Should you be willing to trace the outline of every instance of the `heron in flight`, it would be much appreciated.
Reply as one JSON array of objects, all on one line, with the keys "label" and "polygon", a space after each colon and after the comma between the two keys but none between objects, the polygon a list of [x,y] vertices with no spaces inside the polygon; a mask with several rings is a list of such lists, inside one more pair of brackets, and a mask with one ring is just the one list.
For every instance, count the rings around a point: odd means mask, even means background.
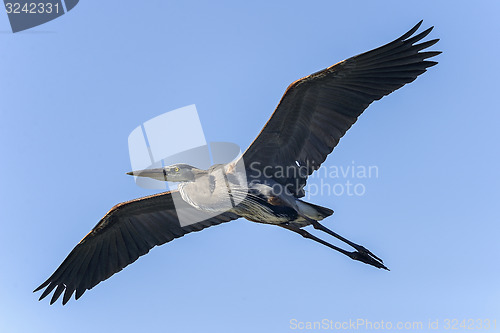
[{"label": "heron in flight", "polygon": [[[331,248],[353,259],[378,268],[387,269],[382,260],[365,248],[339,235],[318,222],[331,215],[334,211],[301,200],[308,176],[318,169],[346,132],[369,105],[414,80],[437,62],[426,60],[442,52],[425,50],[436,43],[438,39],[419,42],[431,32],[432,27],[414,36],[423,21],[419,21],[411,30],[388,44],[350,58],[292,83],[286,90],[273,114],[258,136],[242,155],[231,163],[214,165],[205,171],[186,164],[177,164],[161,168],[137,171],[129,174],[178,183],[178,189],[121,203],[113,207],[76,246],[51,276],[34,291],[44,289],[40,301],[55,290],[50,301],[51,305],[64,293],[62,303],[66,304],[73,294],[78,300],[85,292],[124,268],[153,248],[195,231],[241,218],[256,222],[276,225]],[[338,239],[355,250],[348,251],[313,235],[303,228],[309,225]],[[190,223],[180,223],[181,214],[184,220]]]}]

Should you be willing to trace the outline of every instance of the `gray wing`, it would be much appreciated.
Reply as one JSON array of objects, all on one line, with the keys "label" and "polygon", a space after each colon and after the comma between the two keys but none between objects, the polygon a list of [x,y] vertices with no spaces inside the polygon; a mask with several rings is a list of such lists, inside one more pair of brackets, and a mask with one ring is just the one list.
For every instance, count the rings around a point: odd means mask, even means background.
[{"label": "gray wing", "polygon": [[432,27],[412,37],[421,25],[421,20],[416,26],[396,40],[373,50],[350,58],[325,69],[296,81],[289,86],[273,114],[259,135],[242,156],[250,177],[259,177],[266,166],[266,175],[273,174],[273,179],[285,186],[298,197],[304,196],[303,188],[309,175],[317,170],[338,143],[340,139],[355,122],[361,114],[373,101],[378,100],[414,80],[437,62],[424,60],[437,55],[442,52],[420,52],[436,43],[437,39],[415,44],[431,33]]},{"label": "gray wing", "polygon": [[[83,293],[135,261],[155,246],[160,245],[194,231],[199,231],[208,227],[239,218],[238,215],[228,212],[212,217],[207,218],[204,214],[184,202],[176,190],[121,203],[113,207],[99,222],[76,246],[52,275],[42,284],[34,292],[46,288],[42,294],[40,300],[47,296],[56,288],[50,302],[52,305],[64,291],[63,306],[71,297],[76,290],[75,299],[81,298]],[[183,218],[188,218],[198,222],[185,226],[180,225],[177,215],[177,210],[182,210]]]}]

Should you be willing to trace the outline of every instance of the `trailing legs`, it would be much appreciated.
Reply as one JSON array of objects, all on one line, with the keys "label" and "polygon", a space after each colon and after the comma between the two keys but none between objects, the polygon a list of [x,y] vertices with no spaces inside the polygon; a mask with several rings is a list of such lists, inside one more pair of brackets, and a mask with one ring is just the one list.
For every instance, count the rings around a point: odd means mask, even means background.
[{"label": "trailing legs", "polygon": [[350,252],[327,242],[311,234],[307,231],[299,227],[287,224],[281,224],[280,226],[286,229],[290,230],[299,234],[305,238],[310,239],[333,249],[349,257],[354,260],[360,261],[378,268],[389,270],[383,263],[383,261],[368,250],[362,246],[356,244],[337,234],[329,229],[325,227],[315,220],[311,220],[311,223],[315,229],[317,229],[327,233],[333,236],[349,245],[353,247],[357,251]]}]

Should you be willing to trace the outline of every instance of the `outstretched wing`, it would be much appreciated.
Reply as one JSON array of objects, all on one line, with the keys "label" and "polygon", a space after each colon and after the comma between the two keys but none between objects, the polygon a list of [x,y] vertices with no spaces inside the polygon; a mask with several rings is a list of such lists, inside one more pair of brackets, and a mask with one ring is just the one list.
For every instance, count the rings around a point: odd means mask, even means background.
[{"label": "outstretched wing", "polygon": [[[214,217],[210,217],[192,207],[183,201],[178,191],[170,191],[118,204],[109,211],[90,232],[81,240],[57,269],[48,279],[34,291],[46,288],[42,294],[40,300],[47,296],[56,288],[49,304],[54,303],[64,291],[63,305],[67,303],[76,290],[75,299],[81,298],[83,293],[135,261],[139,257],[149,252],[154,246],[163,244],[193,231],[199,231],[208,227],[239,218],[235,213],[227,212]],[[185,226],[181,225],[177,217],[182,210],[182,218],[195,222]]]},{"label": "outstretched wing", "polygon": [[437,55],[442,52],[420,52],[436,43],[438,38],[417,44],[431,32],[432,27],[412,37],[421,25],[422,21],[399,38],[390,43],[365,53],[350,58],[325,69],[296,81],[289,86],[273,114],[259,135],[244,153],[242,157],[248,170],[248,177],[259,177],[265,167],[266,175],[273,175],[273,179],[285,186],[298,197],[304,196],[303,188],[309,175],[320,166],[338,143],[340,139],[355,122],[361,114],[373,101],[378,100],[414,80],[428,68],[437,64],[437,62],[424,60]]}]

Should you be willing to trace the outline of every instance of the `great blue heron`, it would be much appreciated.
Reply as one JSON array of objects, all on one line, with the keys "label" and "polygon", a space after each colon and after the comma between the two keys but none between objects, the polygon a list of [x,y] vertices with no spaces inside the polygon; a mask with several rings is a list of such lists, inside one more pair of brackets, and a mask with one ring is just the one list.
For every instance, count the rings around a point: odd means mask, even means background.
[{"label": "great blue heron", "polygon": [[[436,43],[438,38],[417,44],[431,32],[432,27],[414,36],[421,22],[392,42],[370,51],[350,58],[294,82],[288,87],[273,114],[259,135],[239,159],[224,165],[215,165],[205,171],[185,164],[178,164],[162,168],[138,171],[135,175],[180,183],[177,190],[128,201],[114,206],[76,246],[52,275],[34,291],[44,289],[40,300],[55,290],[50,302],[54,303],[64,291],[63,304],[67,303],[75,291],[75,299],[80,298],[83,293],[122,269],[155,246],[163,244],[188,233],[243,217],[251,221],[277,225],[325,245],[354,259],[379,268],[387,269],[381,259],[363,247],[340,236],[317,222],[333,214],[332,210],[302,201],[307,177],[317,170],[345,133],[369,105],[414,80],[437,62],[425,60],[441,53],[433,51],[421,52]],[[302,228],[308,225],[327,233],[354,248],[353,252],[347,251],[312,235]],[[194,223],[180,224],[180,213]],[[228,207],[220,202],[229,195],[232,204]],[[243,169],[236,167],[243,162]],[[264,167],[268,172],[264,176]]]}]

